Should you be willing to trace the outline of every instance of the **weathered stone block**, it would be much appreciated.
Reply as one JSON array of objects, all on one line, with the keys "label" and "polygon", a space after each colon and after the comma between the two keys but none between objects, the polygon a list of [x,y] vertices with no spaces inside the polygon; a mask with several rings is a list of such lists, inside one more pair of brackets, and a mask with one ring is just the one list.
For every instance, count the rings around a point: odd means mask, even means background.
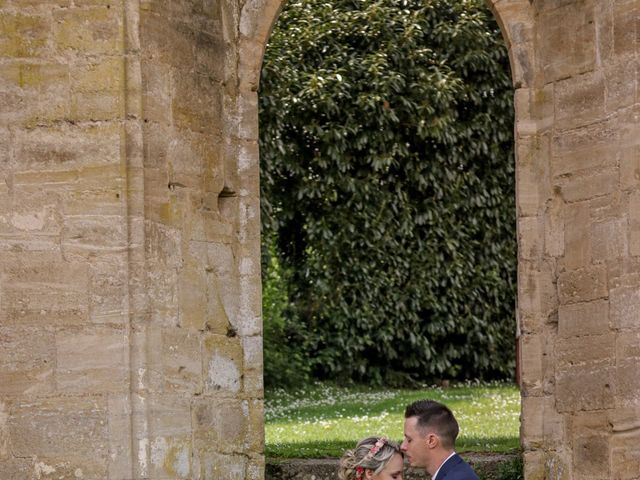
[{"label": "weathered stone block", "polygon": [[107,58],[98,63],[93,63],[75,66],[71,75],[71,84],[73,93],[102,93],[107,92],[120,93],[123,87],[124,75],[124,63],[123,58]]},{"label": "weathered stone block", "polygon": [[246,480],[262,480],[265,476],[266,463],[263,455],[257,454],[259,455],[252,455],[249,459],[247,467],[246,476]]},{"label": "weathered stone block", "polygon": [[61,52],[81,55],[117,54],[123,51],[123,27],[120,19],[121,11],[117,8],[98,8],[78,8],[62,9],[54,11],[54,39],[56,48]]},{"label": "weathered stone block", "polygon": [[13,100],[5,103],[4,114],[23,125],[30,127],[62,120],[68,115],[70,90],[69,79],[69,66],[61,63],[28,63],[20,61],[6,66],[0,74],[0,90],[14,97]]},{"label": "weathered stone block", "polygon": [[[32,172],[70,172],[69,181],[75,181],[80,170],[90,166],[95,168],[99,165],[119,165],[121,158],[121,130],[119,126],[100,124],[101,125],[77,126],[71,125],[39,128],[31,130],[21,130],[16,135],[14,156],[18,170],[25,170],[25,174]],[[35,180],[46,184],[46,178],[39,178]]]},{"label": "weathered stone block", "polygon": [[129,390],[129,367],[127,363],[128,347],[128,338],[122,330],[100,327],[95,329],[83,331],[61,331],[56,334],[56,386],[58,391],[78,393],[124,392]]},{"label": "weathered stone block", "polygon": [[20,479],[33,478],[30,476],[37,472],[33,458],[19,458],[12,457],[0,460],[0,478],[13,479]]},{"label": "weathered stone block", "polygon": [[193,435],[196,440],[195,444],[197,452],[238,453],[243,451],[247,431],[248,413],[248,406],[245,402],[233,399],[220,399],[213,403],[210,398],[204,398],[193,401],[192,408]]},{"label": "weathered stone block", "polygon": [[520,433],[523,443],[524,449],[536,449],[543,447],[544,429],[544,420],[545,408],[544,410],[545,397],[539,396],[523,396],[521,402],[523,415],[520,425]]},{"label": "weathered stone block", "polygon": [[[220,454],[210,451],[202,450],[197,454],[200,465],[200,474],[202,479],[216,479],[216,478],[232,480],[247,480],[247,457],[242,455],[235,455],[231,454],[227,455]],[[261,474],[258,478],[262,478]]]},{"label": "weathered stone block", "polygon": [[520,217],[518,220],[518,253],[521,258],[528,260],[540,260],[544,250],[544,217],[532,216],[534,217]]},{"label": "weathered stone block", "polygon": [[244,451],[259,454],[264,452],[265,443],[264,420],[264,403],[262,399],[254,399],[247,402],[248,410],[247,430],[245,440]]},{"label": "weathered stone block", "polygon": [[637,52],[638,38],[637,33],[638,3],[632,0],[622,0],[613,3],[613,40],[614,52],[616,56],[635,55]]},{"label": "weathered stone block", "polygon": [[104,479],[107,471],[104,465],[94,461],[86,462],[81,458],[74,457],[73,455],[69,455],[63,459],[45,458],[36,458],[33,465],[32,478],[36,478],[40,480],[54,480],[70,478],[76,479],[97,480]]},{"label": "weathered stone block", "polygon": [[549,129],[553,122],[553,105],[554,101],[553,90],[553,84],[549,84],[542,88],[538,89],[522,88],[517,89],[515,93],[514,104],[516,115],[516,131],[517,135],[524,136],[536,135]]},{"label": "weathered stone block", "polygon": [[581,75],[572,77],[562,81],[556,82],[554,91],[555,105],[555,127],[560,128],[571,128],[592,122],[596,118],[603,117],[605,110],[605,81],[601,72],[589,72]]},{"label": "weathered stone block", "polygon": [[640,146],[636,145],[631,147],[623,148],[619,156],[620,168],[620,185],[623,190],[633,189],[640,186]]},{"label": "weathered stone block", "polygon": [[608,360],[598,364],[594,363],[588,366],[572,366],[556,371],[556,387],[555,391],[557,408],[560,413],[597,410],[608,408],[615,403],[615,367],[610,366]]},{"label": "weathered stone block", "polygon": [[[588,153],[591,149],[596,156],[600,156],[600,152],[610,150],[612,146],[616,146],[624,132],[621,128],[621,121],[625,113],[620,113],[619,115],[615,115],[601,122],[597,122],[579,127],[574,129],[560,132],[555,132],[551,140],[551,151],[554,158],[568,157],[579,161],[581,155],[585,155],[586,158],[592,158]],[[567,174],[572,171],[567,169]],[[594,158],[591,162],[596,161]]]},{"label": "weathered stone block", "polygon": [[[640,451],[636,448],[640,439],[637,435],[626,443],[620,442],[615,442],[611,449],[611,475],[615,478],[621,480],[632,480],[637,479],[638,466],[640,463]],[[618,447],[618,443],[624,444]]]},{"label": "weathered stone block", "polygon": [[[192,40],[193,33],[188,27],[187,22],[181,25],[177,22],[173,22],[167,16],[167,12],[175,5],[182,2],[165,2],[164,6],[157,2],[141,2],[140,21],[140,41],[146,58],[154,57],[161,63],[178,68],[182,68],[186,71],[195,64]],[[159,10],[154,12],[154,8]]]},{"label": "weathered stone block", "polygon": [[239,337],[232,333],[233,336],[211,335],[207,336],[204,341],[203,368],[205,387],[205,392],[213,393],[216,392],[226,394],[238,393],[242,387],[243,355],[242,349]]},{"label": "weathered stone block", "polygon": [[600,222],[594,223],[591,228],[592,248],[592,259],[594,263],[600,261],[613,259],[628,256],[628,245],[627,218],[613,218]]},{"label": "weathered stone block", "polygon": [[244,368],[247,370],[253,369],[262,370],[263,364],[263,336],[250,336],[242,338],[242,343]]},{"label": "weathered stone block", "polygon": [[609,420],[612,429],[611,444],[611,474],[614,478],[622,480],[632,480],[637,478],[638,470],[638,465],[640,465],[640,451],[637,447],[640,440],[639,424],[640,412],[637,406],[633,406],[628,408],[620,408],[615,410],[611,410],[609,414]]},{"label": "weathered stone block", "polygon": [[552,269],[551,265],[544,263],[538,264],[530,262],[520,262],[518,269],[518,293],[519,303],[518,307],[522,316],[522,327],[525,332],[541,330],[542,325],[557,307],[557,291],[555,283],[555,273]]},{"label": "weathered stone block", "polygon": [[560,186],[563,198],[568,202],[576,202],[610,194],[614,192],[618,187],[619,183],[619,173],[617,169],[612,168],[593,174],[571,176],[561,179],[556,184]]},{"label": "weathered stone block", "polygon": [[58,203],[55,196],[42,191],[22,195],[18,198],[5,196],[6,202],[0,205],[0,233],[17,239],[22,238],[26,239],[35,236],[43,239],[49,237],[51,241],[56,241],[61,232],[62,227],[58,210]]},{"label": "weathered stone block", "polygon": [[632,60],[628,58],[622,59],[617,63],[609,66],[605,69],[606,89],[605,108],[606,112],[612,112],[633,105],[637,97],[637,87],[634,80],[637,74],[637,64]]},{"label": "weathered stone block", "polygon": [[595,300],[597,301],[582,303],[577,303],[566,305],[560,305],[558,311],[558,334],[561,338],[574,337],[584,335],[601,335],[611,330],[611,324],[609,320],[609,302],[606,300]]},{"label": "weathered stone block", "polygon": [[[259,152],[259,144],[255,141],[234,141],[232,146],[231,144],[227,147],[226,160],[227,170],[233,170],[237,171],[243,181],[248,176],[255,175],[259,170],[259,161],[260,157]],[[229,164],[235,160],[235,164],[231,165]],[[237,152],[234,154],[231,152]]]},{"label": "weathered stone block", "polygon": [[611,289],[610,294],[610,311],[611,319],[616,328],[621,329],[637,329],[640,325],[640,288],[636,285],[630,285]]},{"label": "weathered stone block", "polygon": [[596,172],[607,167],[615,167],[618,161],[618,152],[617,148],[613,148],[609,145],[601,146],[596,146],[586,149],[578,149],[554,155],[551,160],[551,171],[553,176],[557,177],[569,175],[575,175],[579,173],[585,173]]},{"label": "weathered stone block", "polygon": [[244,394],[250,397],[255,397],[262,398],[264,395],[264,378],[262,369],[248,369],[243,374],[243,390]]},{"label": "weathered stone block", "polygon": [[90,291],[89,316],[92,323],[99,324],[124,324],[126,321],[127,306],[125,301],[127,289],[127,276],[126,265],[123,258],[121,261],[95,263],[91,265],[90,284]]},{"label": "weathered stone block", "polygon": [[580,436],[574,439],[573,444],[573,471],[582,478],[609,478],[610,472],[609,468],[610,446],[607,436],[597,434],[592,436]]},{"label": "weathered stone block", "polygon": [[574,478],[573,474],[571,452],[561,447],[559,449],[547,451],[545,453],[545,471],[546,479],[552,478],[561,479],[565,479]]},{"label": "weathered stone block", "polygon": [[109,395],[107,402],[108,414],[109,448],[108,478],[126,478],[131,476],[132,468],[133,452],[131,451],[132,439],[132,421],[131,417],[132,413],[132,403],[129,391],[127,393],[119,395]]},{"label": "weathered stone block", "polygon": [[591,212],[588,204],[584,202],[579,202],[574,204],[566,205],[563,212],[564,220],[564,239],[565,243],[564,248],[565,254],[562,260],[565,267],[573,269],[585,267],[590,264],[592,257],[592,244],[590,232],[591,218]]},{"label": "weathered stone block", "polygon": [[124,103],[124,97],[119,93],[105,93],[99,92],[95,93],[79,92],[72,95],[71,101],[70,118],[74,121],[88,121],[92,122],[99,121],[104,121],[123,120],[125,116]]},{"label": "weathered stone block", "polygon": [[[547,199],[551,197],[551,190],[549,180],[550,136],[548,134],[518,139],[516,147],[516,181],[518,192],[518,212],[520,216],[539,215]],[[256,156],[255,162],[259,161]]]},{"label": "weathered stone block", "polygon": [[629,251],[632,256],[640,256],[640,192],[635,192],[630,196],[629,203]]},{"label": "weathered stone block", "polygon": [[565,219],[563,213],[565,206],[564,202],[559,194],[554,196],[548,203],[544,218],[544,253],[550,257],[562,257],[565,253]]},{"label": "weathered stone block", "polygon": [[[61,461],[70,458],[81,458],[86,468],[102,469],[105,474],[109,441],[106,402],[100,397],[87,398],[63,397],[16,403],[9,415],[9,428],[13,455],[20,457],[29,457],[34,456]],[[64,436],[58,433],[65,432]]]},{"label": "weathered stone block", "polygon": [[197,76],[181,71],[175,71],[174,76],[175,82],[172,103],[173,122],[176,126],[198,132],[221,130],[219,120],[222,110],[222,102],[220,85],[206,76]]},{"label": "weathered stone block", "polygon": [[188,479],[192,478],[192,442],[190,436],[180,436],[176,437],[156,437],[150,442],[151,474],[152,478],[163,479]]},{"label": "weathered stone block", "polygon": [[202,268],[199,272],[195,267],[184,267],[180,273],[178,283],[179,323],[185,328],[191,328],[200,330],[204,329],[208,321],[207,312],[206,279],[206,275]]},{"label": "weathered stone block", "polygon": [[39,325],[64,325],[79,324],[85,322],[88,316],[88,270],[87,265],[75,262],[66,262],[55,256],[35,254],[29,257],[23,255],[20,262],[5,265],[3,278],[0,284],[0,317],[2,324]]},{"label": "weathered stone block", "polygon": [[596,62],[595,39],[595,28],[593,14],[593,2],[587,1],[585,2],[566,2],[554,9],[543,9],[539,19],[538,38],[540,60],[546,81],[545,83],[556,80],[569,77],[592,70]]},{"label": "weathered stone block", "polygon": [[165,124],[171,124],[171,71],[170,66],[149,61],[143,63],[142,68],[143,106],[143,115],[145,120]]},{"label": "weathered stone block", "polygon": [[547,394],[552,388],[552,384],[554,372],[553,356],[554,346],[554,340],[547,335],[541,333],[537,334],[521,335],[521,367],[521,388],[523,396],[541,396]]},{"label": "weathered stone block", "polygon": [[559,339],[556,343],[556,365],[560,368],[571,366],[583,365],[587,368],[593,363],[610,365],[614,365],[616,360],[615,344],[616,336],[612,331],[604,334],[565,338]]},{"label": "weathered stone block", "polygon": [[202,364],[200,340],[199,332],[182,328],[164,328],[162,334],[162,349],[164,384],[165,391],[176,391],[198,393],[202,391]]},{"label": "weathered stone block", "polygon": [[617,336],[616,345],[616,351],[619,358],[626,359],[636,359],[640,358],[640,332],[633,332],[626,331],[620,332]]},{"label": "weathered stone block", "polygon": [[62,249],[65,256],[76,259],[103,257],[104,260],[113,255],[117,256],[126,252],[127,238],[127,227],[126,218],[119,216],[95,215],[78,215],[74,216],[65,216],[64,221],[64,228],[62,238]]},{"label": "weathered stone block", "polygon": [[191,400],[190,396],[180,392],[167,392],[151,395],[147,398],[150,416],[149,427],[154,436],[166,438],[187,436],[191,434],[192,430]]},{"label": "weathered stone block", "polygon": [[[2,368],[0,372],[0,395],[6,396],[35,395],[43,395],[52,394],[54,387],[55,346],[53,333],[32,328],[8,327],[0,327],[0,364]],[[4,414],[0,408],[0,418]]]},{"label": "weathered stone block", "polygon": [[[0,465],[7,460],[12,456],[10,451],[9,442],[9,431],[8,424],[9,412],[10,406],[8,400],[2,399],[4,400],[0,400]],[[2,467],[0,467],[0,472],[2,471]]]},{"label": "weathered stone block", "polygon": [[640,392],[640,373],[639,375],[640,362],[640,358],[628,358],[619,360],[617,364],[616,375],[616,406],[622,406],[637,405],[638,399],[638,392]]},{"label": "weathered stone block", "polygon": [[606,266],[600,265],[595,265],[593,266],[561,273],[558,278],[558,292],[560,304],[566,304],[589,301],[604,298],[608,295]]},{"label": "weathered stone block", "polygon": [[[591,474],[595,472],[598,468],[607,467],[609,456],[609,448],[608,444],[611,428],[606,410],[599,411],[577,412],[569,418],[569,427],[571,434],[571,439],[575,446],[573,450],[573,458],[574,470],[581,472],[581,476],[585,476],[591,479]],[[599,445],[605,448],[600,448],[597,455],[591,455],[591,459],[588,460],[590,449]],[[596,467],[588,466],[591,461],[595,461]],[[602,464],[603,459],[607,460]]]},{"label": "weathered stone block", "polygon": [[51,34],[51,25],[47,17],[35,14],[29,15],[3,12],[0,18],[0,57],[24,58],[35,57],[45,54],[48,40]]}]

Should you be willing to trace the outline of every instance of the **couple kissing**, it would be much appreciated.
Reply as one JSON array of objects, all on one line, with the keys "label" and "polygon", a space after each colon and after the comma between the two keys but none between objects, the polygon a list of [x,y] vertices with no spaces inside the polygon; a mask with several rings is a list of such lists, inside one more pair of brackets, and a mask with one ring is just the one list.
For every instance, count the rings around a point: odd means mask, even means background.
[{"label": "couple kissing", "polygon": [[451,410],[441,403],[430,400],[419,400],[410,405],[405,409],[404,438],[400,445],[383,437],[371,437],[361,440],[353,450],[348,450],[341,459],[338,475],[339,480],[403,480],[403,475],[405,457],[411,466],[425,469],[433,480],[479,480],[472,468],[459,456],[455,453],[455,441],[459,432],[458,424]]}]

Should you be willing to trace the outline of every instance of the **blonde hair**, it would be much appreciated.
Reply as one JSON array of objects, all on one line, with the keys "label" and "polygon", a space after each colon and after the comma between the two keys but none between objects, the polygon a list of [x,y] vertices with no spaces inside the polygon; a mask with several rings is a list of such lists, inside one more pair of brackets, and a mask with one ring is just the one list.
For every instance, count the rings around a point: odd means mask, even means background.
[{"label": "blonde hair", "polygon": [[386,441],[373,455],[369,455],[372,450],[381,437],[370,437],[359,441],[354,449],[346,451],[340,460],[338,472],[338,478],[341,480],[356,480],[357,476],[357,467],[371,470],[376,474],[380,473],[395,454],[403,455],[397,443],[390,441]]}]

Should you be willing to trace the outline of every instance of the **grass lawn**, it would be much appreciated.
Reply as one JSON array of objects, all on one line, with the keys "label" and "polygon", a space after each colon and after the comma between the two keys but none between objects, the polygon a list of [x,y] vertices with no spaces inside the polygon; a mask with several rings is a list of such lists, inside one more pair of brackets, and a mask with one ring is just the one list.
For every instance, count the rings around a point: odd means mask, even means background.
[{"label": "grass lawn", "polygon": [[316,384],[301,390],[292,391],[272,390],[265,392],[266,455],[270,457],[301,458],[339,457],[347,448],[352,448],[359,439],[369,436],[387,435],[391,439],[401,441],[403,433],[404,407],[415,400],[429,398],[445,403],[452,409],[460,425],[460,435],[457,442],[457,452],[509,452],[519,449],[519,429],[520,397],[518,389],[511,384],[497,383],[480,385],[464,385],[445,388],[435,387],[418,390],[388,390],[359,387],[343,388],[325,384]]}]

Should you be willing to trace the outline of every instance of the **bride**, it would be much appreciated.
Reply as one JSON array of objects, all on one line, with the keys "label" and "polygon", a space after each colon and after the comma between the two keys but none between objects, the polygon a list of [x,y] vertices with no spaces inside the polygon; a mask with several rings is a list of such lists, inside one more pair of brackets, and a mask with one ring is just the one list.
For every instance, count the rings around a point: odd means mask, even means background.
[{"label": "bride", "polygon": [[338,475],[339,480],[403,480],[403,465],[404,457],[398,445],[394,442],[389,441],[386,437],[369,437],[360,441],[353,450],[347,450],[340,460]]}]

